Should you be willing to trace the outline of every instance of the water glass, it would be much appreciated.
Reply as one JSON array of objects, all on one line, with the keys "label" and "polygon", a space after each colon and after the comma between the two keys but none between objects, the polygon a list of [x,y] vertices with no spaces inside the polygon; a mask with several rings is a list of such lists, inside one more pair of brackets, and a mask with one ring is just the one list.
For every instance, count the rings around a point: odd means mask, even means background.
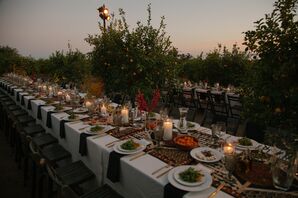
[{"label": "water glass", "polygon": [[188,112],[188,108],[184,107],[180,107],[182,108],[179,108],[180,115],[179,124],[179,129],[181,132],[182,133],[187,133],[187,123],[186,116]]}]

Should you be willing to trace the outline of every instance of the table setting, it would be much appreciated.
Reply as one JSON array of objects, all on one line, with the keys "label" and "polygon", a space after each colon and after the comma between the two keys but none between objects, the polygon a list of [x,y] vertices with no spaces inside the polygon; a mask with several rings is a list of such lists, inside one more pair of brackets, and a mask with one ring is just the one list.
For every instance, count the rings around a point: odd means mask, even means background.
[{"label": "table setting", "polygon": [[[29,112],[37,108],[36,116],[47,128],[47,132],[53,133],[61,140],[61,144],[71,150],[75,158],[81,159],[96,173],[99,182],[106,182],[115,187],[126,191],[126,196],[137,197],[138,193],[133,187],[146,192],[151,192],[152,197],[204,197],[259,197],[270,196],[276,193],[283,196],[297,196],[297,176],[287,175],[287,186],[282,183],[280,177],[280,169],[287,161],[270,146],[260,144],[254,140],[243,137],[231,136],[225,133],[225,128],[218,123],[209,129],[201,126],[197,123],[186,121],[187,109],[180,109],[180,120],[171,119],[162,113],[156,115],[152,122],[147,117],[148,110],[140,105],[142,99],[139,95],[137,110],[127,106],[110,103],[102,99],[98,100],[86,98],[80,105],[70,90],[63,92],[55,89],[49,84],[37,84],[37,90],[44,94],[45,98],[26,97],[26,88],[19,89],[13,83],[9,85],[9,78],[3,78],[0,84],[2,88],[8,86],[13,88],[16,102],[24,100],[29,101],[25,107]],[[139,186],[129,177],[130,173],[140,177],[140,182],[146,182],[147,186]],[[292,171],[294,165],[288,164],[286,173]],[[258,181],[254,175],[258,175],[264,180]],[[150,197],[150,193],[141,197]]]}]

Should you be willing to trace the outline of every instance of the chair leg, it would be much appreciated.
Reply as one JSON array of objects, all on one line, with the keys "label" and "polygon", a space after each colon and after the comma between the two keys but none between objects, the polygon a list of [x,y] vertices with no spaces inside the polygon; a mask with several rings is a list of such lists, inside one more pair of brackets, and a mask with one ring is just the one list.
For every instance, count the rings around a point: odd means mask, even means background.
[{"label": "chair leg", "polygon": [[32,184],[31,197],[34,198],[35,198],[36,186],[36,179],[37,173],[36,175],[37,169],[36,165],[34,161],[32,161]]},{"label": "chair leg", "polygon": [[26,156],[24,156],[24,160],[22,161],[24,161],[23,165],[24,169],[23,172],[24,170],[24,186],[26,186],[26,182],[28,178],[28,157]]},{"label": "chair leg", "polygon": [[53,182],[51,178],[49,176],[48,179],[48,190],[47,188],[48,192],[47,197],[50,198],[51,198],[53,189]]}]

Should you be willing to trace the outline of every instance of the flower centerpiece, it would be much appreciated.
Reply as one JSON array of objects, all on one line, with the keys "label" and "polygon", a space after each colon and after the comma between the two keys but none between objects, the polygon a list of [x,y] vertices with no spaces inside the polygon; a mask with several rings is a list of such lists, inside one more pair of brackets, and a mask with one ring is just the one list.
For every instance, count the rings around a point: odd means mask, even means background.
[{"label": "flower centerpiece", "polygon": [[136,98],[137,103],[139,111],[144,111],[145,119],[145,127],[150,129],[154,129],[156,126],[157,125],[156,120],[153,120],[153,122],[148,122],[148,120],[150,116],[151,113],[152,115],[152,112],[156,107],[157,106],[160,99],[160,93],[159,89],[157,89],[153,91],[153,95],[151,101],[146,101],[144,94],[139,90],[137,95]]},{"label": "flower centerpiece", "polygon": [[143,93],[139,90],[137,96],[136,95],[136,99],[138,106],[139,110],[143,111],[152,112],[156,107],[160,99],[160,93],[159,89],[155,89],[153,92],[152,100],[147,102]]}]

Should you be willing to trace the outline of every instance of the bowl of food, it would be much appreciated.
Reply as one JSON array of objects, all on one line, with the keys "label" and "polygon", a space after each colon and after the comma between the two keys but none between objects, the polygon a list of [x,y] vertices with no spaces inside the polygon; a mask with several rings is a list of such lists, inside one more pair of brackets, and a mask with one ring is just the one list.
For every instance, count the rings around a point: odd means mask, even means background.
[{"label": "bowl of food", "polygon": [[180,135],[182,136],[178,136],[174,138],[174,142],[176,146],[180,149],[185,150],[192,150],[192,149],[197,147],[199,146],[198,141],[198,139],[194,137],[187,135]]}]

